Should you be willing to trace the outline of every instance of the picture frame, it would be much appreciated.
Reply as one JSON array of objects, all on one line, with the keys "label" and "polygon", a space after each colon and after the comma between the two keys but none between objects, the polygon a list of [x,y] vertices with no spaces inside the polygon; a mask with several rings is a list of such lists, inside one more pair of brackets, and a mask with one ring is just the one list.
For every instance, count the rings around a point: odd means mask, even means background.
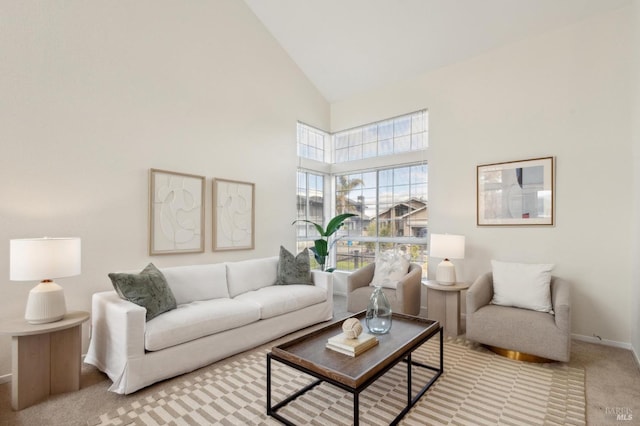
[{"label": "picture frame", "polygon": [[515,161],[477,165],[477,226],[553,226],[555,222],[555,180],[554,157],[544,157]]},{"label": "picture frame", "polygon": [[213,184],[213,251],[254,249],[255,243],[255,183],[221,179],[214,179]]},{"label": "picture frame", "polygon": [[149,172],[149,254],[154,255],[204,252],[204,235],[205,213],[204,209],[205,189],[205,177],[196,175],[151,168]]}]

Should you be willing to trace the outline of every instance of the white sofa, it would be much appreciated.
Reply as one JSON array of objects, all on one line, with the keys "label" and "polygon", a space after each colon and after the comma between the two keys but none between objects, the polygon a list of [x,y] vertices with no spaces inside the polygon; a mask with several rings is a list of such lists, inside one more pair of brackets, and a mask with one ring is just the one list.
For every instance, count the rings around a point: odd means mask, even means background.
[{"label": "white sofa", "polygon": [[114,290],[94,294],[92,300],[92,334],[85,362],[93,365],[107,374],[113,383],[109,390],[121,394],[128,394],[161,380],[188,372],[308,326],[333,318],[333,283],[331,274],[312,270],[313,285],[276,285],[278,257],[273,257],[235,262],[165,268],[160,268],[175,297],[178,307],[145,322],[145,308],[120,298]]}]

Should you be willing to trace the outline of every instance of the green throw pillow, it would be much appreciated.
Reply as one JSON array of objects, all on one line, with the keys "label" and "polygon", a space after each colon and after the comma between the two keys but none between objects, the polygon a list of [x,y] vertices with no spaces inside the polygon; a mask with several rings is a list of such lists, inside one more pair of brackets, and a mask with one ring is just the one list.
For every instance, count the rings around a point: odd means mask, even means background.
[{"label": "green throw pillow", "polygon": [[121,298],[146,308],[146,322],[165,312],[177,308],[176,301],[172,292],[166,281],[164,275],[151,263],[138,274],[120,273],[109,273],[108,275],[116,291]]},{"label": "green throw pillow", "polygon": [[314,285],[311,277],[310,260],[308,249],[305,248],[302,252],[295,256],[283,247],[281,245],[277,273],[276,285],[284,285],[297,284]]}]

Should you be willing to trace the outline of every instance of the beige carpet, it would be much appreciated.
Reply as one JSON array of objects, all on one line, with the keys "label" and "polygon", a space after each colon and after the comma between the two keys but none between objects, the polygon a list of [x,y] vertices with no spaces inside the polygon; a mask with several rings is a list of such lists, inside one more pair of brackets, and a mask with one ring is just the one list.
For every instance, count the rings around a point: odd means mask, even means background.
[{"label": "beige carpet", "polygon": [[[445,372],[436,383],[403,419],[401,424],[410,425],[462,424],[483,425],[507,424],[512,425],[585,425],[585,411],[584,370],[556,364],[540,365],[512,361],[478,348],[451,341],[445,343]],[[157,392],[90,420],[87,425],[200,425],[204,424],[273,425],[281,424],[266,415],[266,351],[261,349],[218,367],[214,364],[192,380],[177,381]],[[349,393],[327,384],[322,384],[281,409],[279,413],[298,424],[332,425],[351,424],[353,399]],[[402,364],[395,367],[360,395],[360,419],[362,424],[387,425],[404,406],[406,399],[406,365]],[[273,361],[273,400],[275,404],[314,379]],[[430,342],[414,352],[414,359],[437,366],[437,342]],[[413,368],[414,392],[432,373],[425,369]]]}]

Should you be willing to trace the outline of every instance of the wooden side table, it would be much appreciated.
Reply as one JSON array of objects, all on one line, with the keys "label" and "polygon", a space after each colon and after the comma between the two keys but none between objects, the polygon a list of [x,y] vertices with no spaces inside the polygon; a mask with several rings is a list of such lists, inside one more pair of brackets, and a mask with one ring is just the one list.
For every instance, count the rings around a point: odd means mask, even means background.
[{"label": "wooden side table", "polygon": [[0,334],[7,334],[12,336],[12,406],[14,410],[20,410],[43,400],[50,395],[79,390],[80,386],[81,354],[81,324],[89,319],[89,313],[84,311],[74,311],[66,314],[62,320],[45,324],[29,324],[24,318],[12,320],[0,325]]},{"label": "wooden side table", "polygon": [[457,336],[462,333],[460,316],[460,295],[462,290],[466,290],[470,286],[468,283],[460,282],[449,285],[442,285],[433,280],[422,281],[427,288],[427,316],[429,319],[438,320],[444,327],[445,334],[452,336]]}]

